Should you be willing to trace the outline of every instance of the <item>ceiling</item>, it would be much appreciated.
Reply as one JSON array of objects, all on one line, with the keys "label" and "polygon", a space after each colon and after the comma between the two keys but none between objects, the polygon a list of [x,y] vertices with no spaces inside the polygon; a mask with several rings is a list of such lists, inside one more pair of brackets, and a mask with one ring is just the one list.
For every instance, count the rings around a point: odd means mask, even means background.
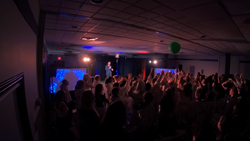
[{"label": "ceiling", "polygon": [[[153,53],[169,54],[168,45],[172,42],[178,42],[181,46],[181,51],[176,55],[222,55],[226,53],[230,53],[234,55],[245,55],[250,54],[250,24],[243,23],[243,20],[250,18],[250,0],[158,0],[105,0],[100,4],[94,4],[89,0],[40,0],[41,9],[46,12],[45,29],[45,43],[49,53],[54,54],[71,52],[69,53],[113,53],[117,52],[121,53],[140,54],[144,53],[148,54]],[[91,38],[99,38],[95,41],[85,40],[81,40],[82,37]]]}]

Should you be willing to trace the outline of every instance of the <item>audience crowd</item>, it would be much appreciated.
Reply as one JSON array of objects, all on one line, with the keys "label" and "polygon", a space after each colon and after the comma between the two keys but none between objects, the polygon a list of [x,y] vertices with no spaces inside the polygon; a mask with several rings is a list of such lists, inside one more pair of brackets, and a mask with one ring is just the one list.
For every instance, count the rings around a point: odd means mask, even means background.
[{"label": "audience crowd", "polygon": [[56,140],[99,141],[160,141],[218,141],[247,140],[246,137],[249,132],[249,106],[250,86],[249,79],[243,79],[243,75],[225,76],[226,75],[213,74],[209,76],[205,76],[199,73],[195,77],[191,74],[176,70],[176,73],[166,72],[162,72],[152,78],[153,68],[148,77],[144,81],[141,75],[132,77],[132,73],[125,76],[115,76],[106,78],[104,84],[100,80],[100,76],[96,75],[92,84],[90,81],[90,76],[85,74],[83,80],[79,80],[76,84],[74,91],[69,91],[66,86],[70,83],[66,80],[62,80],[61,90],[56,93],[56,101],[52,103],[51,114],[51,120],[56,123]]}]

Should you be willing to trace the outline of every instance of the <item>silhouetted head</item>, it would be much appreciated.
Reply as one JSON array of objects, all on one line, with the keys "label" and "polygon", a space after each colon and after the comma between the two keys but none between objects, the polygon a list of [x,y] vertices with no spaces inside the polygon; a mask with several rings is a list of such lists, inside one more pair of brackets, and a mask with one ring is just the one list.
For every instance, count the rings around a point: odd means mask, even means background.
[{"label": "silhouetted head", "polygon": [[233,97],[237,95],[238,93],[238,91],[236,87],[234,86],[230,89],[229,94],[232,98]]},{"label": "silhouetted head", "polygon": [[127,82],[125,80],[121,82],[120,87],[124,87],[125,86]]},{"label": "silhouetted head", "polygon": [[89,74],[85,73],[87,74],[84,74],[83,81],[86,81],[84,82],[89,81],[90,77]]},{"label": "silhouetted head", "polygon": [[112,83],[113,82],[113,78],[111,77],[107,77],[105,80],[105,84]]},{"label": "silhouetted head", "polygon": [[145,92],[143,95],[143,102],[147,103],[151,103],[153,100],[154,99],[152,93],[148,92]]},{"label": "silhouetted head", "polygon": [[118,128],[123,126],[126,122],[126,109],[122,102],[120,101],[116,101],[112,103],[111,103],[107,110],[105,115],[104,118],[103,125],[109,128],[113,128],[116,127]]},{"label": "silhouetted head", "polygon": [[62,84],[65,85],[69,85],[69,83],[67,79],[63,79],[65,80],[62,80]]},{"label": "silhouetted head", "polygon": [[121,85],[117,82],[113,84],[113,87],[115,87],[119,88],[119,85]]},{"label": "silhouetted head", "polygon": [[94,80],[96,81],[100,81],[101,79],[100,75],[95,75]]},{"label": "silhouetted head", "polygon": [[102,84],[98,84],[97,86],[96,84],[95,91],[95,95],[100,95],[102,93],[103,89],[103,85]]},{"label": "silhouetted head", "polygon": [[78,80],[76,86],[75,85],[75,90],[78,90],[83,88],[84,86],[84,81],[82,80]]},{"label": "silhouetted head", "polygon": [[114,97],[118,97],[119,93],[119,88],[113,88],[112,90],[112,94]]}]

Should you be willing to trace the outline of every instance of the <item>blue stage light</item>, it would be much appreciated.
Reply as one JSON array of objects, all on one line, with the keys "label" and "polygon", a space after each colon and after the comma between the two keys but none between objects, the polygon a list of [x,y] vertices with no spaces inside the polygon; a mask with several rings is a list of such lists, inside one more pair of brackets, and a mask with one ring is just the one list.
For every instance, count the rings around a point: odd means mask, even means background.
[{"label": "blue stage light", "polygon": [[88,49],[93,49],[93,47],[91,46],[84,46],[81,48]]}]

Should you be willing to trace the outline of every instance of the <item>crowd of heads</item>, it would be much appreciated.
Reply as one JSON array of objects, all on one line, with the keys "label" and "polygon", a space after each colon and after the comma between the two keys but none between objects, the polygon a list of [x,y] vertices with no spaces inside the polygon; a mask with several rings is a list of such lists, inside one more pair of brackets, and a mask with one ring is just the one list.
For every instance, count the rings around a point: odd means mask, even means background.
[{"label": "crowd of heads", "polygon": [[[140,139],[151,140],[159,140],[170,137],[176,140],[230,140],[239,139],[245,131],[248,118],[248,102],[250,94],[250,86],[249,79],[243,79],[243,75],[234,74],[230,76],[220,75],[216,73],[206,76],[199,73],[194,77],[192,74],[181,71],[173,73],[171,72],[162,72],[152,77],[153,68],[148,77],[144,81],[141,75],[132,77],[132,73],[127,76],[121,76],[116,75],[112,77],[107,77],[102,84],[100,75],[95,75],[93,84],[90,81],[90,76],[86,73],[82,80],[77,81],[75,88],[75,101],[79,103],[79,107],[70,107],[77,110],[76,115],[78,120],[72,121],[76,127],[75,134],[75,138],[80,140],[86,136],[90,136],[94,140],[136,140]],[[56,97],[57,102],[63,101],[67,98],[66,93],[63,89],[57,92]],[[80,130],[93,125],[94,130]],[[62,85],[67,86],[69,82],[63,79]],[[88,114],[90,110],[95,114]]]}]

